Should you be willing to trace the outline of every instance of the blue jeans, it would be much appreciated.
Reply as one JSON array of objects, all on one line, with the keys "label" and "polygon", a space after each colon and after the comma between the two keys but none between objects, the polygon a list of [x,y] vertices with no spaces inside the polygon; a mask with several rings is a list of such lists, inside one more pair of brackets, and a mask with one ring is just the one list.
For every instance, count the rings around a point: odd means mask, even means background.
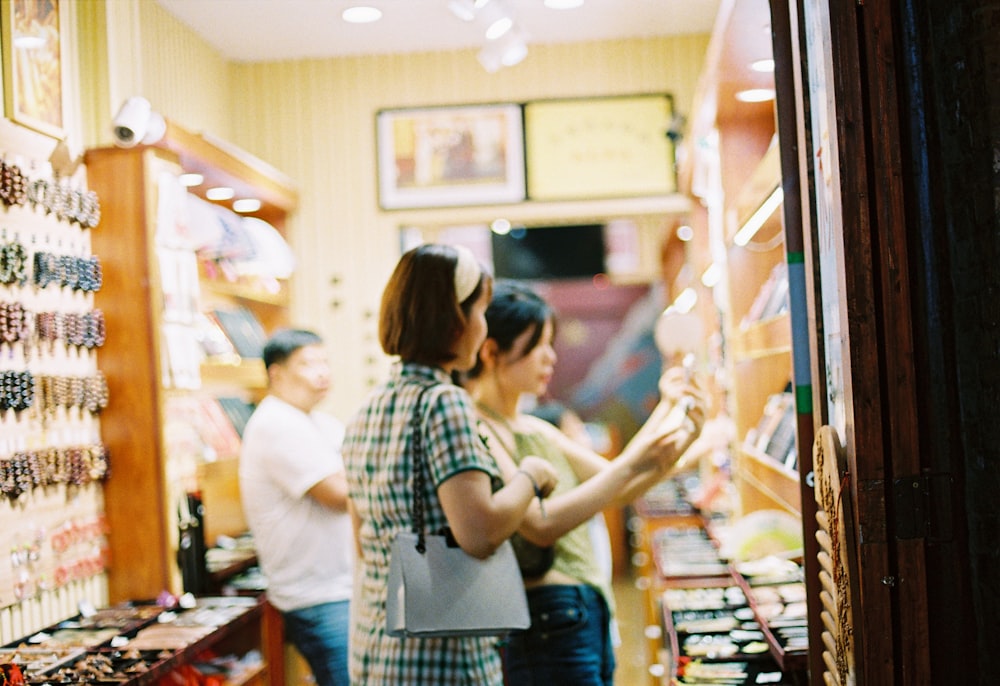
[{"label": "blue jeans", "polygon": [[531,622],[529,629],[511,635],[504,652],[506,683],[511,686],[612,686],[615,663],[611,638],[610,615],[606,601],[600,593],[591,587],[583,585],[548,585],[527,590]]},{"label": "blue jeans", "polygon": [[295,646],[308,663],[318,686],[349,686],[348,667],[349,601],[345,601],[326,603],[289,612],[282,612],[286,639]]}]

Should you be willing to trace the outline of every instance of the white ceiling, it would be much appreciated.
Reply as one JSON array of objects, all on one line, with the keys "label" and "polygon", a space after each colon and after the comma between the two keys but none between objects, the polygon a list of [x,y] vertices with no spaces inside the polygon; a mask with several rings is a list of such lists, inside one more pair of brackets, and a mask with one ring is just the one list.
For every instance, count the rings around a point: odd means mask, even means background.
[{"label": "white ceiling", "polygon": [[[365,54],[416,52],[481,47],[484,42],[478,26],[459,20],[448,8],[448,0],[156,0],[160,5],[212,45],[227,59],[238,61],[269,61]],[[581,8],[570,10],[547,9],[541,0],[491,0],[506,3],[518,26],[527,35],[528,43],[556,43],[711,32],[721,0],[586,0]],[[365,25],[349,25],[340,18],[344,9],[358,3],[376,7],[384,12],[381,21]]]}]

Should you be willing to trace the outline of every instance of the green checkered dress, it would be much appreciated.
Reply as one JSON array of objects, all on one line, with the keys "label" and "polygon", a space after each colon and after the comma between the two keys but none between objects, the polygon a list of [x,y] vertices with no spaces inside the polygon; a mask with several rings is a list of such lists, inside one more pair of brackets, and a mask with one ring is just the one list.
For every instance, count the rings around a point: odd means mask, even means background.
[{"label": "green checkered dress", "polygon": [[342,452],[346,469],[350,499],[361,522],[359,534],[362,553],[352,607],[350,672],[352,685],[365,686],[503,685],[503,676],[496,638],[399,638],[387,635],[385,610],[390,544],[397,532],[411,529],[412,467],[409,453],[410,421],[418,395],[425,385],[439,384],[425,395],[425,452],[430,473],[424,496],[426,531],[436,531],[447,524],[435,487],[458,473],[472,469],[486,472],[494,483],[500,480],[499,470],[479,436],[474,408],[466,391],[454,385],[443,370],[419,365],[396,363],[388,381],[371,395],[347,427]]}]

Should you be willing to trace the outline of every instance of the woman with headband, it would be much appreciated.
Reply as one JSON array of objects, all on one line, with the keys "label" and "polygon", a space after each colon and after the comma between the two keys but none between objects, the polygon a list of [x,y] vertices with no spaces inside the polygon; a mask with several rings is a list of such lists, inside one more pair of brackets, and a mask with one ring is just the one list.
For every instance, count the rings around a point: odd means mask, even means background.
[{"label": "woman with headband", "polygon": [[407,252],[399,261],[383,293],[379,318],[379,340],[385,353],[398,357],[387,381],[370,395],[347,428],[342,452],[346,468],[358,556],[359,573],[353,604],[350,669],[352,683],[372,686],[477,684],[503,686],[502,666],[495,637],[443,638],[399,638],[387,634],[385,610],[390,546],[397,532],[411,530],[412,466],[406,451],[414,405],[425,388],[431,387],[421,405],[427,407],[425,450],[430,479],[425,492],[425,530],[434,531],[448,525],[459,545],[471,555],[485,559],[518,528],[537,490],[545,496],[556,486],[556,471],[543,459],[527,456],[507,483],[479,435],[475,408],[465,390],[453,384],[451,374],[472,368],[486,333],[485,310],[491,299],[493,281],[466,248],[428,243]]}]

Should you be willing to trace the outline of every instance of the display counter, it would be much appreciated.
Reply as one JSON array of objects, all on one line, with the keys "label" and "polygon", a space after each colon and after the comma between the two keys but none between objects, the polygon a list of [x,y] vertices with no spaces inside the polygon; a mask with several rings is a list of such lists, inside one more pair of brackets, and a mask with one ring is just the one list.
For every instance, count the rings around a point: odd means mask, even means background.
[{"label": "display counter", "polygon": [[171,683],[200,684],[224,686],[273,683],[269,678],[270,666],[263,656],[263,648],[270,630],[269,619],[272,612],[263,595],[253,597],[200,597],[184,603],[185,607],[169,607],[175,599],[122,603],[110,608],[88,611],[0,648],[0,665],[16,665],[26,684],[89,684],[95,686],[114,684],[134,686]]}]

